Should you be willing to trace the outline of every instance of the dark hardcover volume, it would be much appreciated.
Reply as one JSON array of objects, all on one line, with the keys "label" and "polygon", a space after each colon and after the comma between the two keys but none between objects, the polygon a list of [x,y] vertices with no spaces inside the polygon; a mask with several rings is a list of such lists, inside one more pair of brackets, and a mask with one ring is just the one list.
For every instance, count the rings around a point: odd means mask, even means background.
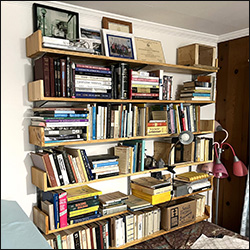
[{"label": "dark hardcover volume", "polygon": [[89,172],[89,168],[88,168],[86,160],[82,149],[80,149],[81,156],[84,163],[84,166],[88,177],[88,181],[93,179],[91,177],[91,176]]},{"label": "dark hardcover volume", "polygon": [[107,138],[111,138],[111,103],[107,103],[107,128],[106,135],[107,133]]},{"label": "dark hardcover volume", "polygon": [[44,84],[44,96],[46,97],[50,97],[50,72],[49,67],[50,69],[49,57],[45,55],[45,56],[38,58],[40,59],[35,60],[34,70],[35,75],[34,73],[35,80],[43,80]]},{"label": "dark hardcover volume", "polygon": [[54,61],[53,57],[49,57],[50,71],[50,95],[51,97],[55,97],[55,76],[54,65]]},{"label": "dark hardcover volume", "polygon": [[118,99],[128,99],[128,95],[129,75],[129,68],[128,64],[124,63],[119,63],[117,66],[116,70],[117,74],[117,78],[118,92]]},{"label": "dark hardcover volume", "polygon": [[58,89],[58,80],[57,65],[57,59],[55,59],[53,60],[54,64],[54,83],[55,93],[55,97],[58,97],[59,96]]},{"label": "dark hardcover volume", "polygon": [[80,75],[96,76],[109,77],[111,77],[111,74],[110,73],[106,73],[92,72],[82,72],[84,71],[75,70],[75,74]]},{"label": "dark hardcover volume", "polygon": [[57,59],[57,87],[58,97],[61,97],[61,93],[62,95],[61,90],[61,72],[60,59]]},{"label": "dark hardcover volume", "polygon": [[94,178],[91,168],[87,155],[85,149],[80,149],[82,155],[85,160],[85,161],[83,162],[87,164],[85,165],[87,169],[87,171],[89,174],[90,179],[88,180],[94,180]]},{"label": "dark hardcover volume", "polygon": [[117,99],[117,83],[116,78],[115,65],[111,65],[110,67],[111,69],[112,75],[111,73],[112,79],[112,87],[111,98],[113,99]]},{"label": "dark hardcover volume", "polygon": [[61,97],[66,97],[66,59],[60,59],[60,71],[61,87]]},{"label": "dark hardcover volume", "polygon": [[71,71],[70,58],[71,57],[67,56],[66,61],[66,97],[71,97],[70,81],[70,77],[71,77],[70,73]]},{"label": "dark hardcover volume", "polygon": [[101,249],[101,238],[100,227],[98,224],[95,226],[96,236],[97,249]]},{"label": "dark hardcover volume", "polygon": [[77,231],[73,233],[74,243],[75,249],[81,249],[80,243],[79,232],[80,231]]}]

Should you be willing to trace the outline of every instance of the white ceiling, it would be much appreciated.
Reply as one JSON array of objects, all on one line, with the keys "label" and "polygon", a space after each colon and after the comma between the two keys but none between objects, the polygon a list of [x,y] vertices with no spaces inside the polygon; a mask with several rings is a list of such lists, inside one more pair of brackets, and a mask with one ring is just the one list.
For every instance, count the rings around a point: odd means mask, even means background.
[{"label": "white ceiling", "polygon": [[116,14],[134,18],[153,22],[177,27],[220,36],[221,35],[249,28],[249,1],[61,1],[63,2],[83,7]]}]

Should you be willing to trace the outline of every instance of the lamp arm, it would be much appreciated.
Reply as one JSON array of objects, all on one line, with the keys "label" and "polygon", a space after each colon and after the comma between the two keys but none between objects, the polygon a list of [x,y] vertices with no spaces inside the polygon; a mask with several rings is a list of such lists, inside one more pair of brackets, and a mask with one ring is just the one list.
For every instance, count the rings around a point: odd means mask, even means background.
[{"label": "lamp arm", "polygon": [[218,153],[216,147],[217,144],[219,150],[220,146],[221,145],[217,142],[215,142],[213,143],[215,152],[217,158],[219,158]]},{"label": "lamp arm", "polygon": [[173,144],[171,148],[170,148],[168,160],[168,166],[170,166],[171,152],[174,147],[179,143],[179,139],[175,144]]},{"label": "lamp arm", "polygon": [[232,151],[234,156],[236,155],[234,150],[232,146],[228,143],[221,143],[221,149],[222,147],[222,146],[226,144],[227,145],[231,148]]},{"label": "lamp arm", "polygon": [[227,130],[226,130],[222,128],[222,132],[223,130],[226,134],[226,137],[224,139],[221,143],[221,145],[226,141],[228,137],[228,133]]}]

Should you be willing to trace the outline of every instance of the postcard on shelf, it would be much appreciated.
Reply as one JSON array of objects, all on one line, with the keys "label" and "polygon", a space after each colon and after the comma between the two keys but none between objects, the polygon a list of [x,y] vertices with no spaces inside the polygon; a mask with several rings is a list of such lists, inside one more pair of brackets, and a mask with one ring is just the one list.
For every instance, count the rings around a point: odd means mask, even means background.
[{"label": "postcard on shelf", "polygon": [[130,22],[125,21],[111,18],[103,17],[102,20],[102,28],[118,31],[129,33],[133,33],[132,30],[132,23]]},{"label": "postcard on shelf", "polygon": [[165,59],[162,46],[161,41],[154,40],[137,37],[135,37],[135,43],[137,56],[137,60],[147,61],[154,62],[165,63]]}]

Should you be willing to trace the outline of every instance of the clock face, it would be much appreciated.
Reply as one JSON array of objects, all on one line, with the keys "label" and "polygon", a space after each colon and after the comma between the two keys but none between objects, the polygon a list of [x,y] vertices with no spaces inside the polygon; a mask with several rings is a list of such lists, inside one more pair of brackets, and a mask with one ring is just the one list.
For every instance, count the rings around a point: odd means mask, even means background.
[{"label": "clock face", "polygon": [[147,156],[144,160],[145,167],[151,167],[152,163],[153,159],[152,161],[152,158],[148,157]]}]

